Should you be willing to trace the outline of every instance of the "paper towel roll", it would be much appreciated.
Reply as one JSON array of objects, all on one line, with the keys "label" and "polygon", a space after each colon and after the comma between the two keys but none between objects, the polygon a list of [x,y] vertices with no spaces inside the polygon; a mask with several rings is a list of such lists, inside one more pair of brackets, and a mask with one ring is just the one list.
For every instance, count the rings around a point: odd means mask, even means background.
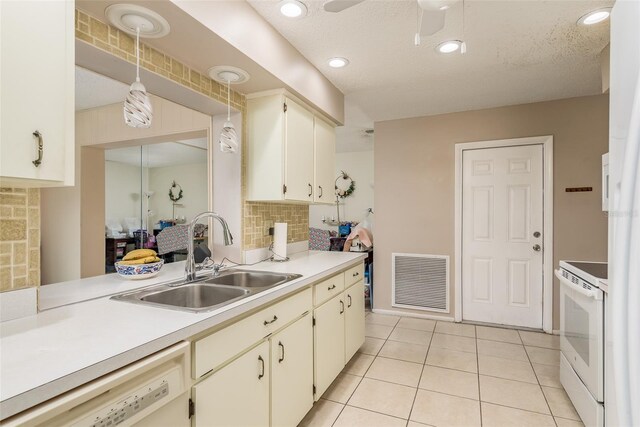
[{"label": "paper towel roll", "polygon": [[273,244],[274,259],[281,261],[287,259],[287,223],[275,223],[274,226],[274,246]]}]

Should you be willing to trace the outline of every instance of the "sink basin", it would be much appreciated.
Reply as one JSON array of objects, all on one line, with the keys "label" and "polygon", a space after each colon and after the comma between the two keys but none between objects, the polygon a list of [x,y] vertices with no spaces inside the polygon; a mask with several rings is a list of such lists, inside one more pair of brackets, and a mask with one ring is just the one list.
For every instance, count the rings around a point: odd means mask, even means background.
[{"label": "sink basin", "polygon": [[215,286],[199,283],[195,283],[172,288],[149,294],[140,298],[141,301],[157,304],[194,309],[210,308],[239,299],[247,295],[249,291],[245,289],[239,288],[219,286]]},{"label": "sink basin", "polygon": [[147,305],[183,311],[197,312],[210,311],[238,300],[301,277],[301,275],[242,270],[227,270],[214,277],[203,277],[194,282],[189,282],[180,281],[153,286],[140,290],[120,294],[111,298],[115,300]]},{"label": "sink basin", "polygon": [[300,277],[302,275],[292,274],[276,273],[257,271],[231,270],[222,273],[218,276],[205,280],[204,283],[224,285],[245,288],[263,288],[276,286]]}]

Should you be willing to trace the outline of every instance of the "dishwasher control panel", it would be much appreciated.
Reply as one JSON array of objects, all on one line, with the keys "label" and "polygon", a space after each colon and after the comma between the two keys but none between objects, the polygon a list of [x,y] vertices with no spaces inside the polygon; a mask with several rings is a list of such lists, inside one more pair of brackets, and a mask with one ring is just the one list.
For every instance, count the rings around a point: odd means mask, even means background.
[{"label": "dishwasher control panel", "polygon": [[96,411],[91,415],[84,418],[74,425],[78,427],[111,427],[116,426],[132,418],[147,408],[156,403],[165,400],[169,401],[170,391],[170,384],[174,379],[171,375],[164,377],[147,384],[115,402]]}]

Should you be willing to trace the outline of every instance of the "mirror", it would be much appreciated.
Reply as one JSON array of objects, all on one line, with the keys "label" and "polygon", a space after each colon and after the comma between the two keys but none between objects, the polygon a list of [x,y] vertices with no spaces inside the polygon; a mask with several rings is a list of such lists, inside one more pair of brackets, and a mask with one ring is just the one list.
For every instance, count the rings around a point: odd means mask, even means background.
[{"label": "mirror", "polygon": [[[104,274],[109,270],[107,238],[123,232],[128,239],[129,231],[145,231],[148,236],[137,243],[143,246],[149,244],[149,236],[154,235],[164,226],[189,221],[197,211],[214,210],[226,219],[234,236],[238,236],[233,246],[223,248],[220,230],[210,227],[200,239],[213,251],[216,261],[225,256],[241,260],[241,232],[242,214],[241,191],[241,154],[231,154],[212,149],[226,119],[226,105],[194,92],[175,102],[153,95],[153,87],[148,87],[154,110],[154,121],[149,129],[128,128],[123,121],[122,104],[128,90],[128,84],[76,66],[76,175],[74,187],[41,189],[42,228],[41,233],[41,281],[43,285],[70,281]],[[165,78],[159,90],[166,91],[179,86]],[[232,121],[239,130],[242,125],[241,113],[232,112]],[[123,252],[136,246],[136,240],[125,242]],[[168,261],[179,261],[185,254],[173,253]],[[169,197],[170,188],[176,200],[182,188],[182,197],[175,201]],[[126,180],[124,173],[117,172],[117,168],[128,169]]]},{"label": "mirror", "polygon": [[[206,137],[105,150],[105,210],[106,254],[105,271],[109,273],[115,271],[114,263],[120,260],[129,251],[135,248],[149,248],[158,252],[156,237],[162,229],[178,224],[188,223],[199,213],[208,210],[208,178],[207,159],[208,142]],[[160,255],[166,263],[183,260],[187,257],[185,250]],[[209,245],[206,227],[200,236],[196,237],[197,244]]]}]

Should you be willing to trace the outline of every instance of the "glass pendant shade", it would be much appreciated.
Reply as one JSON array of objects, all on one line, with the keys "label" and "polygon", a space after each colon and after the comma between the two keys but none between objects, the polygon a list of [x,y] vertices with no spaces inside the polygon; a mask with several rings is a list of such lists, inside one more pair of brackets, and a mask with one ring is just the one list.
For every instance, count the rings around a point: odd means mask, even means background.
[{"label": "glass pendant shade", "polygon": [[233,124],[228,120],[224,125],[223,129],[220,135],[219,140],[220,149],[222,152],[233,153],[237,152],[238,147],[237,140],[237,133]]},{"label": "glass pendant shade", "polygon": [[136,128],[150,128],[153,114],[152,106],[143,84],[136,80],[131,86],[124,103],[124,116],[125,122],[128,126]]}]

